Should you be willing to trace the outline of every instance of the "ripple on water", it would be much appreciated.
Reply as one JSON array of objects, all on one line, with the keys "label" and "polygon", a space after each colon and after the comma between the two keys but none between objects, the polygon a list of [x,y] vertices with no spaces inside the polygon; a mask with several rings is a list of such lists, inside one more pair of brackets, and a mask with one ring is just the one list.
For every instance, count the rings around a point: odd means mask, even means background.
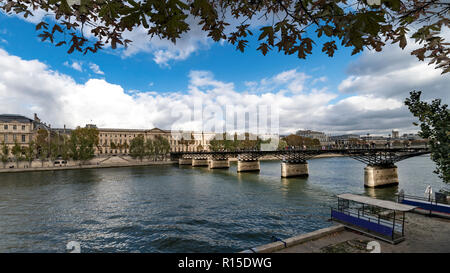
[{"label": "ripple on water", "polygon": [[87,219],[89,220],[85,220],[80,223],[82,225],[101,225],[102,223],[98,221],[91,219]]}]

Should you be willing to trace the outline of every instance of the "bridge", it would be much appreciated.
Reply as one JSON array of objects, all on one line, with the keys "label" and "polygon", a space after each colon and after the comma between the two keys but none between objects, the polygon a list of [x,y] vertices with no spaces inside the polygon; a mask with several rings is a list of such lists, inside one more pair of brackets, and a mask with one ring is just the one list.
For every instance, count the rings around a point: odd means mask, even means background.
[{"label": "bridge", "polygon": [[364,185],[368,187],[378,187],[392,185],[396,185],[399,183],[396,162],[409,158],[430,153],[429,148],[419,147],[409,147],[405,148],[363,148],[341,149],[309,149],[287,150],[262,151],[254,150],[226,151],[194,152],[171,152],[171,160],[178,161],[179,165],[203,166],[207,166],[211,169],[222,168],[229,168],[229,158],[237,158],[237,172],[243,172],[260,171],[260,159],[269,157],[281,160],[281,177],[305,177],[309,175],[308,164],[307,160],[322,154],[338,154],[350,157],[367,165],[364,169]]}]

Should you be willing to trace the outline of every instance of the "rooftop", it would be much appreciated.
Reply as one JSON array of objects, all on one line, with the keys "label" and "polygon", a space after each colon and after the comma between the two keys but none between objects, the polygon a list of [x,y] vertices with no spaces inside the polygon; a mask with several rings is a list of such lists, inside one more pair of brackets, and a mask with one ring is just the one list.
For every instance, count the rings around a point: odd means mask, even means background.
[{"label": "rooftop", "polygon": [[413,209],[417,207],[402,204],[390,201],[377,199],[365,196],[360,195],[350,194],[346,193],[348,194],[343,194],[336,196],[339,198],[349,200],[360,203],[366,204],[383,208],[397,211],[401,211],[404,212],[413,210]]},{"label": "rooftop", "polygon": [[7,123],[16,121],[17,122],[23,122],[28,123],[33,122],[33,120],[21,115],[7,114],[0,114],[0,122],[7,122]]}]

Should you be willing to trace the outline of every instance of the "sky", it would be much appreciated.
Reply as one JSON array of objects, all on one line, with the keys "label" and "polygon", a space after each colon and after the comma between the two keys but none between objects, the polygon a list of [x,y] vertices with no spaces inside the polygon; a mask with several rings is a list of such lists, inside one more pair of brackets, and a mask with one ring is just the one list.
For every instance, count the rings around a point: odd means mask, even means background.
[{"label": "sky", "polygon": [[[288,134],[300,129],[318,130],[333,135],[352,133],[361,134],[386,135],[396,128],[401,134],[417,132],[417,128],[412,124],[415,119],[402,102],[412,90],[422,90],[424,99],[441,98],[444,103],[449,103],[450,74],[441,75],[441,71],[418,60],[409,53],[417,47],[411,39],[405,50],[398,49],[398,45],[387,45],[382,52],[368,51],[352,56],[350,49],[340,48],[332,59],[322,52],[318,46],[306,60],[273,51],[264,56],[258,51],[256,38],[252,38],[244,54],[225,42],[214,43],[196,25],[175,44],[146,36],[143,29],[137,29],[124,35],[134,42],[128,47],[114,50],[107,48],[94,54],[67,53],[67,47],[56,47],[48,42],[41,42],[35,30],[36,23],[40,21],[41,15],[25,19],[0,13],[0,114],[20,114],[32,118],[34,113],[53,127],[73,127],[95,124],[99,127],[149,129],[153,128],[216,131],[228,130],[231,118],[233,124],[237,123],[229,113],[235,113],[237,119],[253,113],[258,113],[257,127],[261,125],[266,110],[272,120],[266,123],[276,127],[280,134]],[[262,21],[251,24],[255,30],[264,25]],[[450,38],[450,30],[444,29],[444,37]],[[251,119],[248,115],[247,127]]]}]

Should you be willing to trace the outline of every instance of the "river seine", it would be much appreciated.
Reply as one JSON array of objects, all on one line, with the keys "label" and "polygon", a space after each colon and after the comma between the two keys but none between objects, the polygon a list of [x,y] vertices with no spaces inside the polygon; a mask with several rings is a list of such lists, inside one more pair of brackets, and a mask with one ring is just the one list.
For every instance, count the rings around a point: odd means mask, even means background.
[{"label": "river seine", "polygon": [[285,238],[329,226],[330,207],[336,203],[335,195],[346,192],[393,200],[399,189],[404,189],[406,193],[423,196],[426,186],[431,185],[435,191],[445,186],[433,172],[435,166],[428,156],[421,156],[397,162],[400,186],[380,189],[364,189],[363,164],[347,157],[325,158],[309,160],[309,175],[307,179],[296,178],[280,179],[280,161],[261,161],[261,173],[236,173],[236,163],[226,170],[209,170],[205,168],[179,167],[175,165],[58,171],[50,172],[8,173],[0,174],[0,252],[65,252],[67,243],[74,240],[80,243],[82,252],[236,252],[270,242],[272,236]]}]

